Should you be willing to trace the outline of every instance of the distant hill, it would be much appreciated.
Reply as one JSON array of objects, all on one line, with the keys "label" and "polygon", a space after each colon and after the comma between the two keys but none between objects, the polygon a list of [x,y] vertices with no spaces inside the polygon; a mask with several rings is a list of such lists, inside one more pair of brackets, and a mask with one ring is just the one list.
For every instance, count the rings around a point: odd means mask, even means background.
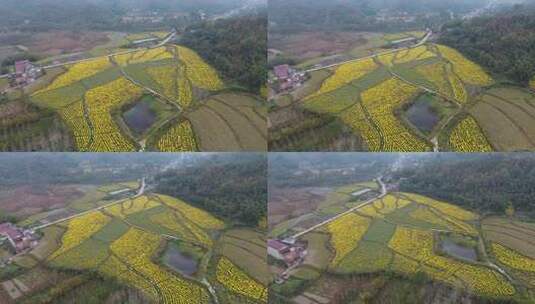
[{"label": "distant hill", "polygon": [[[269,6],[270,22],[272,26],[271,30],[285,32],[313,30],[380,31],[395,31],[439,24],[450,18],[450,13],[464,13],[476,8],[484,6],[487,0],[476,0],[472,1],[454,0],[359,0],[350,1],[342,0],[325,1],[303,0],[269,0]],[[409,20],[401,20],[407,13],[413,15],[421,14],[416,18]],[[377,20],[377,15],[385,15]]]},{"label": "distant hill", "polygon": [[118,29],[129,30],[120,23],[121,19],[127,12],[148,13],[155,11],[165,13],[198,13],[201,9],[204,13],[217,14],[240,7],[249,0],[124,0],[117,0],[113,1],[103,0],[25,0],[22,6],[21,1],[13,0],[2,0],[0,14],[0,27],[6,27],[12,29],[39,31],[55,29],[86,30],[111,30]]}]

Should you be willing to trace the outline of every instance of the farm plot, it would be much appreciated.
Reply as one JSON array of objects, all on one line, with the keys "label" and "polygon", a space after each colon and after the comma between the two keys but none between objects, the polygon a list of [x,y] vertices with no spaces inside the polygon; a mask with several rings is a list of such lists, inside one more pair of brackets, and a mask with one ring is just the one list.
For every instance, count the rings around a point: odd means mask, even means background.
[{"label": "farm plot", "polygon": [[[449,203],[435,200],[421,195],[409,193],[392,193],[330,223],[326,227],[305,237],[311,244],[316,260],[322,263],[316,267],[323,267],[325,258],[330,259],[328,269],[337,273],[366,273],[389,270],[407,275],[423,272],[433,279],[462,289],[466,289],[478,295],[493,298],[505,298],[512,297],[518,292],[513,282],[490,266],[484,255],[480,255],[480,260],[470,262],[439,250],[443,241],[441,235],[454,235],[476,240],[480,236],[473,223],[478,219],[478,215]],[[504,260],[504,265],[523,271],[534,271],[535,260],[504,245],[493,249],[497,257]],[[512,225],[507,220],[495,219],[483,222],[483,232],[487,240],[496,245],[498,238],[489,239],[487,235],[493,226]],[[534,236],[535,226],[523,223],[515,223],[514,229],[518,229],[526,235]],[[332,254],[325,253],[317,255],[329,248]]]},{"label": "farm plot", "polygon": [[[265,150],[267,133],[266,126],[266,111],[256,99],[243,94],[226,93],[214,96],[201,104],[200,100],[226,87],[217,72],[193,51],[183,47],[174,45],[121,53],[111,56],[104,56],[67,66],[64,72],[51,80],[50,84],[32,93],[31,100],[38,105],[56,111],[64,122],[74,142],[75,149],[79,151],[136,151],[148,144],[151,150],[170,151],[221,150]],[[154,98],[150,111],[155,111],[152,119],[144,122],[143,131],[138,131],[134,125],[128,125],[120,113],[132,108],[150,94]],[[189,114],[190,107],[195,107]]]},{"label": "farm plot", "polygon": [[265,110],[261,104],[255,99],[246,95],[230,94],[223,94],[213,96],[202,102],[202,105],[196,109],[186,114],[186,116],[191,123],[196,137],[196,142],[201,150],[218,151],[242,150],[257,151],[263,151],[267,149],[266,144],[266,135]]},{"label": "farm plot", "polygon": [[[59,246],[45,260],[49,266],[63,269],[90,270],[116,279],[139,290],[155,301],[161,303],[211,303],[210,293],[200,279],[183,276],[160,265],[156,258],[165,242],[172,240],[203,247],[203,252],[211,252],[215,240],[211,240],[214,232],[225,228],[225,223],[206,212],[167,195],[150,195],[120,201],[103,209],[92,211],[70,220],[65,224],[50,227],[44,232],[59,240]],[[213,254],[206,255],[214,266],[209,275],[217,285],[216,289],[221,303],[235,303],[235,299],[245,298],[262,304],[267,301],[266,285],[271,279],[268,270],[258,266],[265,265],[265,239],[262,233],[244,228],[226,231],[217,245]],[[38,249],[42,255],[51,250]],[[58,230],[65,232],[58,237]]]},{"label": "farm plot", "polygon": [[483,234],[486,240],[496,243],[518,252],[532,259],[535,259],[535,225],[518,221],[510,220],[505,218],[491,217],[492,218],[487,218],[482,221],[482,228]]},{"label": "farm plot", "polygon": [[220,298],[230,301],[236,297],[245,297],[248,301],[261,302],[267,302],[267,286],[271,280],[271,275],[267,267],[265,246],[266,242],[264,234],[250,229],[240,228],[226,231],[223,236],[219,239],[216,251],[219,258],[216,264],[211,266],[213,272],[211,280],[214,284],[217,292]]},{"label": "farm plot", "polygon": [[475,106],[470,109],[470,113],[475,119],[487,137],[489,142],[499,151],[514,151],[531,150],[535,149],[535,96],[531,93],[522,89],[511,87],[501,87],[488,90],[478,97],[478,101]]},{"label": "farm plot", "polygon": [[[449,150],[482,152],[494,150],[504,150],[506,146],[521,149],[519,144],[511,145],[511,142],[521,142],[521,137],[531,137],[522,139],[531,145],[533,130],[531,120],[532,108],[524,102],[520,104],[510,100],[509,92],[501,92],[509,102],[516,104],[516,113],[510,113],[517,125],[522,124],[519,132],[507,140],[500,146],[495,145],[501,138],[492,139],[490,132],[507,129],[505,125],[484,126],[479,108],[487,105],[477,101],[475,106],[470,105],[474,95],[494,85],[494,80],[479,66],[461,55],[458,51],[442,45],[426,44],[411,48],[398,50],[381,54],[374,57],[346,63],[334,69],[332,75],[325,79],[317,91],[301,99],[303,107],[310,111],[337,116],[356,133],[362,137],[365,143],[364,148],[370,151],[428,151],[432,149],[431,138],[440,133],[441,147]],[[436,103],[445,103],[443,108],[460,108],[467,107],[473,118],[453,120],[459,125],[444,128],[441,124],[432,132],[423,134],[401,115],[423,91],[437,95],[441,98]],[[445,116],[458,115],[457,111],[449,111]],[[405,38],[412,36],[407,34],[399,37]],[[489,122],[496,122],[495,118],[490,118]],[[524,145],[523,149],[533,149]]]}]

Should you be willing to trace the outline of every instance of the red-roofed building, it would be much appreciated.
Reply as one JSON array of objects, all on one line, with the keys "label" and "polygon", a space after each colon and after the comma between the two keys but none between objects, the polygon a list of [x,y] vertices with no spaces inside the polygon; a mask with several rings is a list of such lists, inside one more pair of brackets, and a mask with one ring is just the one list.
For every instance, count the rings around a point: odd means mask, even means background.
[{"label": "red-roofed building", "polygon": [[269,255],[276,259],[283,261],[288,267],[297,263],[301,261],[307,253],[305,249],[305,244],[301,243],[295,244],[289,244],[284,241],[277,240],[273,239],[268,239],[268,255]]},{"label": "red-roofed building", "polygon": [[15,73],[11,74],[12,86],[17,86],[24,85],[28,84],[32,82],[43,74],[43,70],[39,67],[34,66],[29,60],[23,60],[15,62]]},{"label": "red-roofed building", "polygon": [[22,251],[28,248],[32,245],[32,241],[35,239],[33,233],[29,230],[25,231],[11,223],[8,222],[0,224],[0,235],[6,238],[14,251],[17,253]]},{"label": "red-roofed building", "polygon": [[276,77],[280,80],[287,80],[285,79],[289,78],[290,70],[290,66],[287,64],[283,64],[285,65],[279,65],[274,67],[274,73]]},{"label": "red-roofed building", "polygon": [[268,239],[268,255],[280,260],[284,260],[284,254],[288,253],[289,251],[289,246],[277,240],[272,239]]},{"label": "red-roofed building", "polygon": [[31,64],[29,60],[21,60],[23,61],[19,61],[15,62],[15,74],[18,76],[22,76],[26,73],[29,68]]}]

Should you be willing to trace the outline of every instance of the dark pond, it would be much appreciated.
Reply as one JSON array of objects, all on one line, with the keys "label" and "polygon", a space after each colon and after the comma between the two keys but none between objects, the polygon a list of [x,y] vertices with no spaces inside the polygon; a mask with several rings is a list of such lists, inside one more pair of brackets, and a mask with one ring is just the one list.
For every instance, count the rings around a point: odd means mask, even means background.
[{"label": "dark pond", "polygon": [[466,247],[458,244],[448,239],[444,239],[442,242],[442,250],[449,255],[455,257],[467,260],[476,261],[477,259],[477,253],[475,248],[471,247]]},{"label": "dark pond", "polygon": [[198,266],[197,260],[181,252],[176,244],[171,243],[168,247],[164,254],[164,260],[167,265],[173,269],[183,274],[188,275],[192,275],[197,272]]},{"label": "dark pond", "polygon": [[139,102],[133,107],[123,113],[123,118],[128,127],[136,134],[142,134],[155,122],[156,118],[156,113],[150,108],[149,103],[145,100]]},{"label": "dark pond", "polygon": [[430,133],[439,121],[439,117],[432,110],[430,100],[432,99],[428,96],[425,95],[420,97],[417,101],[412,104],[410,108],[406,111],[406,115],[408,119],[414,126],[420,130],[425,133]]}]

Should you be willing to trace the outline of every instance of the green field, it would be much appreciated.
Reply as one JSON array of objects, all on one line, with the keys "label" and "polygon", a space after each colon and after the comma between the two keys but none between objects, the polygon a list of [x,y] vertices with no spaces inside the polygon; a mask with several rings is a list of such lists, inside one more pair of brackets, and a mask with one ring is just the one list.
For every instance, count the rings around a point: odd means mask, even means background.
[{"label": "green field", "polygon": [[[322,278],[329,279],[332,275],[341,280],[357,280],[359,274],[367,278],[387,272],[404,277],[411,282],[418,282],[418,276],[472,293],[476,296],[497,301],[533,301],[535,266],[532,244],[535,239],[535,224],[499,217],[483,218],[477,214],[451,204],[420,195],[394,192],[379,200],[305,235],[299,239],[307,242],[309,254],[302,265],[292,270],[290,279],[272,289],[279,294],[292,297],[316,295],[329,298],[330,291],[320,291],[324,283]],[[496,250],[496,244],[503,246],[510,254],[505,256]],[[507,275],[500,274],[493,265],[500,265]],[[363,290],[355,293],[355,299],[362,295]],[[462,250],[469,250],[474,253],[472,257]],[[345,192],[356,186],[351,184]],[[390,280],[396,278],[389,275]]]},{"label": "green field", "polygon": [[[154,48],[129,50],[125,49],[108,56],[106,46],[94,51],[99,57],[53,69],[35,83],[25,88],[26,95],[21,95],[30,103],[38,107],[40,112],[49,111],[58,122],[49,123],[64,131],[70,148],[64,150],[113,152],[118,151],[166,151],[225,150],[266,150],[266,111],[260,97],[238,92],[232,88],[226,88],[218,73],[193,51],[175,44]],[[19,134],[8,129],[2,150],[54,150],[57,145],[40,147],[27,142],[21,137],[32,138],[25,124],[25,130]],[[164,36],[161,32],[126,35],[111,32],[113,42]],[[189,125],[177,133],[176,122],[186,120],[191,115],[194,128]],[[209,122],[203,119],[220,121],[210,129],[205,127]],[[126,119],[123,114],[132,109],[133,113]],[[22,128],[18,123],[17,130]]]},{"label": "green field", "polygon": [[[377,51],[375,56],[312,72],[312,79],[309,85],[305,82],[304,87],[317,88],[315,92],[291,98],[293,102],[312,112],[341,119],[355,134],[364,140],[361,150],[402,152],[413,151],[447,151],[470,152],[507,151],[529,151],[535,149],[534,94],[527,89],[498,83],[478,65],[464,57],[457,50],[431,43],[427,43],[416,47]],[[421,32],[387,34],[382,39],[389,41],[422,36]],[[415,106],[416,101],[425,94],[435,97],[428,107],[421,103]],[[314,74],[326,70],[330,75],[319,84]],[[475,122],[467,122],[467,118],[474,118]],[[307,133],[300,136],[312,136]],[[407,117],[409,110],[411,119]]]},{"label": "green field", "polygon": [[[267,303],[266,285],[271,281],[271,275],[267,269],[264,233],[250,228],[235,228],[206,212],[175,198],[152,193],[141,196],[108,202],[104,208],[90,210],[75,217],[45,228],[39,246],[26,253],[19,255],[15,262],[19,270],[9,277],[13,282],[24,281],[29,283],[15,287],[25,300],[34,301],[39,297],[45,297],[52,301],[57,300],[78,287],[70,283],[73,279],[83,285],[95,275],[115,283],[114,289],[131,288],[148,301],[163,303],[213,303],[216,296],[218,303]],[[182,274],[180,264],[172,257],[161,258],[169,243],[186,256],[194,256],[197,264],[194,274]],[[40,288],[27,278],[42,266],[46,266],[48,270],[67,274],[57,279],[56,287],[43,284]],[[105,193],[126,187],[136,187],[134,183],[127,182],[101,186],[97,191]],[[208,286],[214,290],[213,294],[209,293]],[[227,267],[228,273],[223,271],[221,267]],[[222,259],[228,262],[222,266]]]},{"label": "green field", "polygon": [[195,134],[197,142],[201,150],[212,151],[234,151],[238,150],[253,151],[267,150],[266,143],[267,131],[265,122],[266,110],[259,100],[249,95],[235,94],[222,94],[212,96],[203,102],[202,105],[185,115],[191,123]]}]

